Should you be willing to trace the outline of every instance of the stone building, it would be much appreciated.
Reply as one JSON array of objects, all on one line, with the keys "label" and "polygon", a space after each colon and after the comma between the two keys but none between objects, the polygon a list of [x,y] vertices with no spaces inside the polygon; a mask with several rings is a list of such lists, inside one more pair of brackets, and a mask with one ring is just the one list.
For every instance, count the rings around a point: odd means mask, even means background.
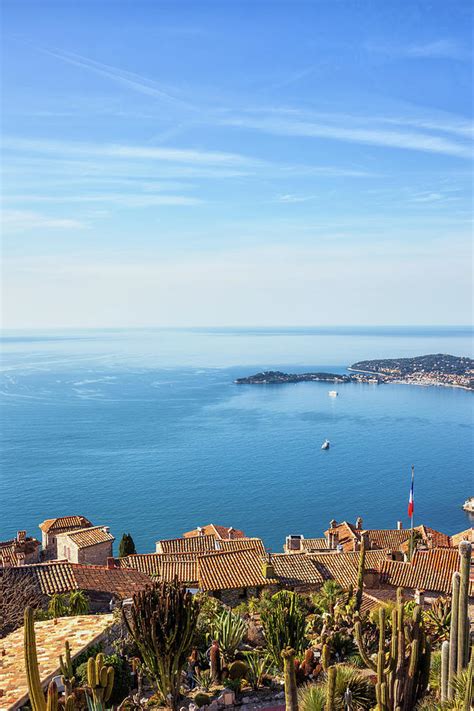
[{"label": "stone building", "polygon": [[90,527],[59,533],[56,536],[57,557],[73,563],[79,563],[87,565],[106,565],[108,559],[112,557],[114,537],[110,534],[108,526],[92,526]]},{"label": "stone building", "polygon": [[92,523],[84,516],[74,515],[44,520],[39,526],[42,533],[42,545],[43,551],[42,555],[44,560],[53,560],[58,558],[56,539],[59,534],[69,531],[92,527]]},{"label": "stone building", "polygon": [[214,536],[215,539],[220,540],[229,540],[246,538],[246,537],[243,531],[231,527],[227,527],[213,524],[208,524],[183,534],[183,538],[190,538],[205,535]]},{"label": "stone building", "polygon": [[41,543],[35,538],[26,536],[26,531],[18,531],[16,538],[6,541],[0,542],[0,567],[7,567],[23,565],[39,562],[40,556]]}]

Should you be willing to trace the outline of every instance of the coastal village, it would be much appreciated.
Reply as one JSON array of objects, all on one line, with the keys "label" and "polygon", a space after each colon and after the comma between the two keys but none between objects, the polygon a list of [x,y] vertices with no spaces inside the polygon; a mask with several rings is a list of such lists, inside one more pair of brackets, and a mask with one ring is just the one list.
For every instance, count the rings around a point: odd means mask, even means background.
[{"label": "coastal village", "polygon": [[[302,685],[312,682],[328,685],[332,669],[349,669],[364,682],[370,702],[350,708],[373,708],[378,682],[373,668],[363,671],[365,657],[355,642],[358,620],[366,621],[365,637],[373,642],[379,609],[390,615],[402,595],[406,615],[418,609],[434,646],[449,645],[453,581],[464,567],[468,621],[474,610],[474,569],[471,558],[474,529],[469,528],[451,536],[422,524],[407,530],[398,521],[392,529],[370,529],[359,516],[353,522],[330,520],[319,536],[308,538],[291,532],[282,543],[281,552],[268,552],[264,540],[227,525],[207,524],[188,531],[175,538],[157,540],[154,552],[136,553],[131,536],[123,536],[119,556],[112,553],[115,539],[107,525],[97,524],[80,515],[68,515],[39,522],[40,539],[19,530],[13,539],[0,542],[0,578],[2,582],[1,656],[0,661],[0,709],[17,709],[31,701],[31,685],[24,662],[25,607],[33,608],[40,686],[45,690],[53,679],[61,692],[69,693],[59,661],[66,639],[72,659],[86,660],[100,648],[119,664],[114,673],[127,676],[121,694],[129,699],[129,709],[164,705],[153,691],[153,681],[140,665],[140,642],[130,654],[122,619],[125,610],[134,608],[154,584],[192,596],[211,619],[204,641],[196,642],[196,675],[183,680],[178,707],[194,711],[200,706],[215,709],[239,705],[248,708],[282,706],[287,691],[281,671],[270,663],[271,646],[265,620],[282,595],[292,596],[304,610],[303,642],[293,651],[297,682]],[[221,674],[213,671],[208,648],[220,644]],[[229,626],[238,632],[233,650],[228,649]],[[260,661],[261,676],[255,681],[250,667]],[[222,629],[216,621],[227,613],[230,617]]]}]

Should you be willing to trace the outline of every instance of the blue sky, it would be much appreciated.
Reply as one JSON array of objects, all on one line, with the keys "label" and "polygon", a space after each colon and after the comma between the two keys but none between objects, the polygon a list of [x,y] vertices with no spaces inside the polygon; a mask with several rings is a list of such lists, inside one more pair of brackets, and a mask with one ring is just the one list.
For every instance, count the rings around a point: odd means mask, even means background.
[{"label": "blue sky", "polygon": [[457,324],[471,321],[472,104],[471,3],[460,0],[398,1],[348,0],[213,2],[3,0],[3,319],[6,327],[189,325]]}]

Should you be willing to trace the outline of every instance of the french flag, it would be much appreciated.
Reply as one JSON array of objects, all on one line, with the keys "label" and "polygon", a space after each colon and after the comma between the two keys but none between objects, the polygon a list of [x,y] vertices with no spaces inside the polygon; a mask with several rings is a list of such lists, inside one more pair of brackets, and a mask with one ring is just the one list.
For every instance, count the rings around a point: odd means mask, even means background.
[{"label": "french flag", "polygon": [[410,491],[408,507],[408,517],[411,518],[413,517],[414,509],[414,469],[412,466],[412,474]]}]

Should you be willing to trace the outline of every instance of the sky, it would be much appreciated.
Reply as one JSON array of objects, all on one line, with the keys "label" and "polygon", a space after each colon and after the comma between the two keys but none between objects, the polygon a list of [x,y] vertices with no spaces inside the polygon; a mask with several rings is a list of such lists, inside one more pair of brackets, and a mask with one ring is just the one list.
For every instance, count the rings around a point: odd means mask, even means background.
[{"label": "sky", "polygon": [[463,0],[312,0],[193,1],[130,0],[3,0],[2,77],[2,323],[7,328],[428,324],[468,324],[472,317],[472,7]]}]

